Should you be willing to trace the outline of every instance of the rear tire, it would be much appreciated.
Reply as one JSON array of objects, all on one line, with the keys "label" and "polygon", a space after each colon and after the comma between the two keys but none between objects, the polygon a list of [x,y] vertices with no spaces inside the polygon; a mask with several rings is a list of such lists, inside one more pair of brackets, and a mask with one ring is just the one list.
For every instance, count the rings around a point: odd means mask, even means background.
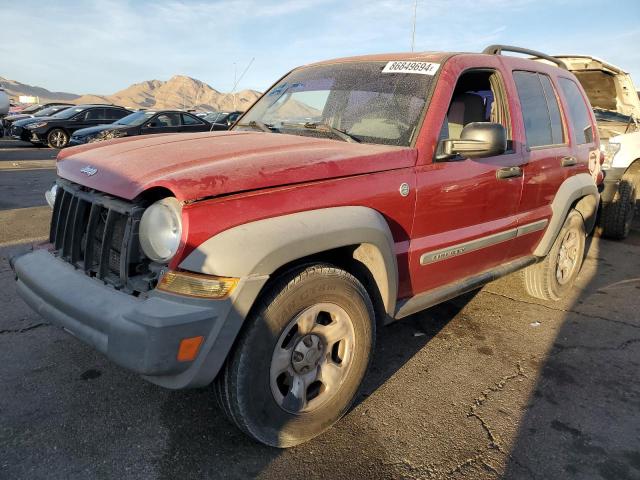
[{"label": "rear tire", "polygon": [[630,175],[624,175],[619,184],[618,189],[612,201],[602,205],[602,209],[600,217],[600,225],[603,236],[611,239],[622,240],[628,236],[632,225],[636,207],[637,185],[638,179]]},{"label": "rear tire", "polygon": [[224,367],[215,381],[216,397],[228,417],[247,435],[267,445],[282,448],[294,446],[311,439],[329,428],[347,412],[355,397],[369,365],[375,341],[375,322],[373,305],[364,287],[354,276],[343,270],[324,264],[304,267],[287,274],[273,286],[251,315]]},{"label": "rear tire", "polygon": [[584,257],[586,236],[584,222],[581,214],[575,210],[571,210],[551,249],[546,257],[541,261],[523,270],[524,287],[529,295],[544,300],[559,300],[571,289],[580,270]]},{"label": "rear tire", "polygon": [[57,128],[51,130],[47,135],[47,143],[50,148],[61,149],[67,146],[69,141],[69,137],[67,133],[61,129]]}]

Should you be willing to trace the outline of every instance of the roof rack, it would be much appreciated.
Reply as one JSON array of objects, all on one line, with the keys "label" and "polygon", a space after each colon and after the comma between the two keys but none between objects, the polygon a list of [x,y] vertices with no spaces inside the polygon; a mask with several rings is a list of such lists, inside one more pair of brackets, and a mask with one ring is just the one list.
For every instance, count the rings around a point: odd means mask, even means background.
[{"label": "roof rack", "polygon": [[549,61],[563,69],[568,70],[566,64],[561,60],[557,58],[537,51],[524,48],[506,45],[495,44],[487,47],[482,51],[483,54],[500,55],[505,51],[524,54]]}]

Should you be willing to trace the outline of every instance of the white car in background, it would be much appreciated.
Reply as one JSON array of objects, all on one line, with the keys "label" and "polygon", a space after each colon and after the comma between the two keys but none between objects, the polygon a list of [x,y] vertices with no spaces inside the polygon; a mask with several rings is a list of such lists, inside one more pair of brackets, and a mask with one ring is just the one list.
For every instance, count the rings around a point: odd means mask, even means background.
[{"label": "white car in background", "polygon": [[10,106],[9,96],[8,95],[0,85],[0,116],[3,116],[8,114]]},{"label": "white car in background", "polygon": [[0,138],[4,137],[4,131],[1,119],[8,114],[10,107],[10,100],[8,95],[0,85]]},{"label": "white car in background", "polygon": [[569,70],[579,79],[589,99],[595,114],[601,141],[601,148],[605,157],[603,168],[605,172],[604,189],[601,196],[600,226],[604,235],[611,238],[622,239],[628,235],[636,209],[636,202],[640,189],[640,100],[630,75],[620,68],[594,57],[573,55],[555,56],[564,62]]}]

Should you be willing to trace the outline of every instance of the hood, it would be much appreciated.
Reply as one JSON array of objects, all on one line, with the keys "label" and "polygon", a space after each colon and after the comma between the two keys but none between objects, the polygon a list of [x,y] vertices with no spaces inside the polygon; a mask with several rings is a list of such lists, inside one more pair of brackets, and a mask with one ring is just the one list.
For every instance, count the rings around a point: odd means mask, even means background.
[{"label": "hood", "polygon": [[21,120],[19,121],[22,122],[27,122],[31,123],[42,122],[50,122],[64,120],[50,116],[45,116],[47,117],[32,117]]},{"label": "hood", "polygon": [[50,117],[35,117],[29,116],[25,118],[24,117],[13,122],[12,121],[12,125],[23,127],[30,124],[35,123],[42,121],[44,121],[57,120]]},{"label": "hood", "polygon": [[5,117],[5,121],[13,122],[27,118],[31,118],[33,116],[29,114],[16,114],[14,115],[10,115]]},{"label": "hood", "polygon": [[[130,200],[151,187],[166,187],[180,200],[189,200],[269,187],[410,167],[416,163],[417,151],[411,148],[351,143],[334,140],[274,133],[225,131],[190,134],[152,135],[123,138],[69,148],[61,151],[58,156],[57,169],[61,177],[97,190]],[[87,166],[97,169],[96,173],[88,176],[80,170]]]},{"label": "hood", "polygon": [[128,129],[133,127],[126,125],[105,124],[96,126],[80,129],[74,132],[73,135],[75,137],[82,137],[98,133],[109,130],[123,130]]}]

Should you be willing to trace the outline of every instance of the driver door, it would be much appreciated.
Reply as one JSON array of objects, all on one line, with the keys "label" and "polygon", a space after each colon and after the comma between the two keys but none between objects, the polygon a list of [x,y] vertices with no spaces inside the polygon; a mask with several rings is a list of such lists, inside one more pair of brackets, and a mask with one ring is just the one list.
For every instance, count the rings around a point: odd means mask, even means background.
[{"label": "driver door", "polygon": [[439,114],[442,121],[439,139],[459,139],[464,127],[473,122],[491,122],[503,124],[507,133],[507,151],[503,154],[482,158],[465,158],[461,156],[440,160],[435,159],[417,167],[417,202],[409,258],[413,294],[419,293],[465,279],[502,264],[506,260],[517,230],[518,205],[523,185],[522,154],[511,139],[512,126],[509,103],[505,94],[507,88],[498,68],[491,69],[465,70],[461,66],[448,108]]}]

